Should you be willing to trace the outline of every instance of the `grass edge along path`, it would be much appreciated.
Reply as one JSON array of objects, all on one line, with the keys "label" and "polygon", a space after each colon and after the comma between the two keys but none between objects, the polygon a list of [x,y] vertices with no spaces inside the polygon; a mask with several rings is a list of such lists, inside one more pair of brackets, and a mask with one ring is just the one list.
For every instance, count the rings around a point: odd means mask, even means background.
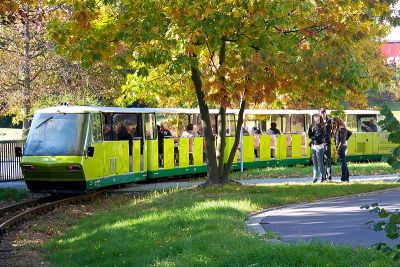
[{"label": "grass edge along path", "polygon": [[[244,171],[243,173],[239,172],[233,172],[230,176],[230,178],[240,180],[248,179],[269,178],[293,178],[312,177],[312,165],[298,165],[294,166],[270,167],[255,169],[249,169]],[[379,175],[392,174],[397,173],[390,165],[384,162],[378,162],[360,163],[348,162],[348,165],[350,176],[358,176],[363,175],[367,176],[374,175]],[[340,165],[332,165],[332,176],[341,176],[341,169]]]},{"label": "grass edge along path", "polygon": [[302,202],[312,202],[318,199],[355,194],[398,187],[400,184],[374,183],[372,184],[332,184],[304,185],[254,186],[227,185],[223,187],[203,188],[175,189],[162,192],[155,192],[146,197],[138,199],[122,198],[119,203],[104,201],[102,209],[70,228],[47,244],[47,258],[52,266],[387,266],[392,264],[391,259],[373,249],[355,248],[317,243],[285,244],[275,244],[266,242],[267,236],[254,235],[247,229],[244,222],[252,212],[270,207]]}]

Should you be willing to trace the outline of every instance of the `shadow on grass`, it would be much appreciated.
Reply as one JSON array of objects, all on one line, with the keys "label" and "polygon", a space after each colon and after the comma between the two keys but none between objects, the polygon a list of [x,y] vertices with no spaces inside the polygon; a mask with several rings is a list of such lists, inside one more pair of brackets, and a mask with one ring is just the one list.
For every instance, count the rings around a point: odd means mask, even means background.
[{"label": "shadow on grass", "polygon": [[[48,243],[48,258],[54,266],[250,266],[367,266],[385,266],[391,261],[380,254],[363,249],[353,249],[349,247],[336,247],[316,243],[290,245],[266,244],[263,238],[249,233],[244,224],[244,219],[253,211],[260,208],[259,203],[270,203],[264,197],[269,194],[272,202],[288,203],[297,199],[294,195],[298,188],[290,187],[284,189],[252,187],[229,186],[225,188],[189,190],[158,195],[154,198],[134,202],[109,212],[101,212],[84,220],[61,236]],[[311,196],[313,191],[306,193]],[[292,195],[289,199],[287,194]]]}]

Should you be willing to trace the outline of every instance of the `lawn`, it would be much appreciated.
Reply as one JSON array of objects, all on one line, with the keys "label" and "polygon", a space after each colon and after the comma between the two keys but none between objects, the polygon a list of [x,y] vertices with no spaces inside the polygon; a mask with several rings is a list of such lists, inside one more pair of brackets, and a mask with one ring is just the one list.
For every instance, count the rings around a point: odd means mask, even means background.
[{"label": "lawn", "polygon": [[[312,165],[305,166],[303,165],[296,165],[298,166],[284,167],[270,167],[259,169],[252,169],[246,170],[242,173],[238,172],[235,172],[231,174],[230,178],[235,179],[246,179],[269,178],[280,178],[303,177],[312,177]],[[351,176],[366,175],[376,175],[391,174],[396,173],[391,166],[386,163],[382,162],[371,162],[369,163],[348,163],[349,172]],[[341,170],[340,165],[333,165],[332,168],[333,176],[341,176]]]},{"label": "lawn", "polygon": [[16,201],[20,200],[29,196],[29,191],[25,190],[21,190],[10,188],[0,188],[0,202],[7,201],[12,201],[12,200]]},{"label": "lawn", "polygon": [[98,210],[68,229],[59,228],[60,234],[47,244],[47,258],[52,266],[387,266],[391,264],[390,259],[374,250],[316,243],[290,244],[276,244],[265,241],[271,234],[260,236],[252,234],[247,230],[244,221],[253,212],[270,207],[306,201],[311,202],[321,198],[354,194],[396,187],[400,185],[395,183],[375,183],[373,184],[327,184],[305,185],[253,186],[230,185],[222,187],[177,189],[153,193],[145,197],[137,198],[127,195],[106,197],[93,204],[98,206]]}]

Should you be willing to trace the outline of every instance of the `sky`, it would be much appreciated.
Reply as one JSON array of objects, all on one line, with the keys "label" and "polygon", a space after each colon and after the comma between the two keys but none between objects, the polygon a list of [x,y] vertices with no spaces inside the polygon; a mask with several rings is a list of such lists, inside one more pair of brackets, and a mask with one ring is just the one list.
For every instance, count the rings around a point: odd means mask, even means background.
[{"label": "sky", "polygon": [[[389,41],[400,41],[400,27],[393,27],[390,33],[385,39]],[[395,6],[393,7],[394,13],[398,12],[400,9],[400,0],[399,0]]]},{"label": "sky", "polygon": [[396,27],[392,28],[392,29],[390,33],[385,39],[389,41],[400,41],[400,27]]}]

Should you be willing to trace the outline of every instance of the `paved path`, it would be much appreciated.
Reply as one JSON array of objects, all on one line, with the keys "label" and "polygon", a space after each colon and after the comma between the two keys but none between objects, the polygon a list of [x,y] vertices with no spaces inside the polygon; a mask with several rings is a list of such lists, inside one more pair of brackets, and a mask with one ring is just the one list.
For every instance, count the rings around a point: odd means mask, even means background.
[{"label": "paved path", "polygon": [[354,246],[363,246],[368,247],[378,242],[384,242],[390,244],[399,244],[399,240],[394,241],[387,238],[384,232],[376,232],[372,229],[372,225],[366,225],[366,222],[373,220],[379,221],[376,213],[370,213],[368,210],[360,209],[361,206],[378,202],[379,206],[392,211],[400,208],[400,189],[390,190],[365,194],[354,197],[335,198],[316,202],[309,204],[299,204],[277,209],[267,210],[254,215],[246,222],[249,228],[256,233],[264,233],[270,231],[277,233],[284,242],[316,240],[337,244],[344,244]]},{"label": "paved path", "polygon": [[[136,184],[134,183],[128,184],[121,188],[112,190],[120,192],[139,191],[160,190],[164,189],[180,187],[189,187],[198,185],[204,182],[182,182],[170,181],[168,182],[140,183]],[[252,185],[275,184],[304,184],[313,182],[311,177],[306,177],[304,178],[269,178],[261,179],[239,180],[242,184]],[[357,182],[380,181],[384,181],[391,182],[399,180],[399,175],[395,174],[388,175],[364,176],[350,176],[350,182]],[[0,188],[7,188],[28,189],[23,181],[15,181],[13,182],[0,182]],[[333,177],[333,182],[340,182],[340,177]]]}]

